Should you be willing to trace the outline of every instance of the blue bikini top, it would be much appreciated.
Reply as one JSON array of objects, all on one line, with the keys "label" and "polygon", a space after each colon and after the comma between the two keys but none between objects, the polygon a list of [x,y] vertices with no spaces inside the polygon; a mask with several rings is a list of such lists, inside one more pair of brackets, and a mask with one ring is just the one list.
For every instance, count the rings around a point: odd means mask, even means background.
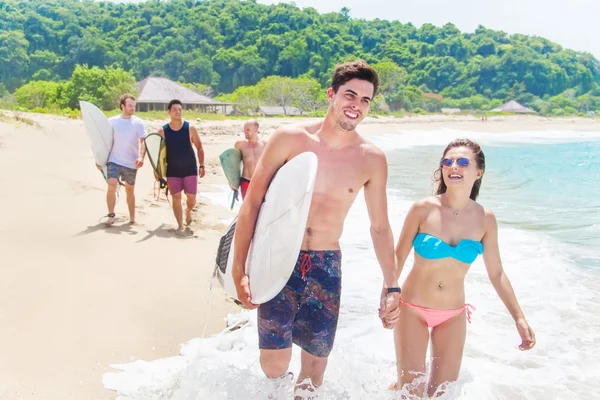
[{"label": "blue bikini top", "polygon": [[462,262],[469,264],[473,263],[479,254],[482,254],[483,250],[483,246],[481,242],[465,239],[461,240],[457,246],[452,246],[434,236],[423,233],[418,233],[413,241],[413,246],[415,250],[421,257],[429,259],[439,259],[448,257],[452,257]]}]

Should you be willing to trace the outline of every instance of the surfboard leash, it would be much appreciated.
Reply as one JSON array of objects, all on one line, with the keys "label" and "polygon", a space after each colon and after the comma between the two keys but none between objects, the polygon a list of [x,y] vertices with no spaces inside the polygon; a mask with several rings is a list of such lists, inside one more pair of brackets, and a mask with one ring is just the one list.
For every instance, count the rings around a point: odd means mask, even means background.
[{"label": "surfboard leash", "polygon": [[205,321],[204,327],[198,345],[196,353],[196,358],[200,354],[200,350],[202,342],[205,338],[207,328],[210,318],[212,310],[213,290],[212,292],[214,278],[216,274],[216,270],[213,275],[209,281],[209,301],[207,315]]},{"label": "surfboard leash", "polygon": [[[210,278],[212,279],[209,282],[209,302],[207,315],[206,319],[201,338],[204,339],[205,337],[206,332],[212,309],[212,305],[213,291],[212,292],[214,278]],[[199,350],[200,345],[197,349]]]},{"label": "surfboard leash", "polygon": [[[117,182],[116,199],[116,203],[118,204],[120,197],[120,189],[123,185],[124,188],[125,184],[119,179],[121,178],[117,178]],[[102,175],[104,179],[106,184],[108,185],[108,178],[106,174],[105,174],[103,170],[99,170]]]},{"label": "surfboard leash", "polygon": [[168,188],[166,184],[166,182],[156,180],[154,184],[154,197],[157,202],[160,198],[160,193],[162,189],[165,193],[165,197],[169,204],[171,204],[170,201],[168,194]]}]

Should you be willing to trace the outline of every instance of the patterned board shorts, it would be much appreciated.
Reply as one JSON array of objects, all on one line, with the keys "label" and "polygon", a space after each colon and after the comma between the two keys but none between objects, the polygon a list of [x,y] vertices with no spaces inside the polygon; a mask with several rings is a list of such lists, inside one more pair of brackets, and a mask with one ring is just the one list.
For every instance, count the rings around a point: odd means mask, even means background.
[{"label": "patterned board shorts", "polygon": [[125,167],[111,162],[107,163],[107,179],[113,179],[113,178],[118,180],[122,178],[123,181],[132,186],[135,185],[137,169]]},{"label": "patterned board shorts", "polygon": [[328,357],[334,343],[339,313],[341,289],[341,254],[340,250],[315,251],[307,251],[301,250],[295,268],[286,285],[278,295],[270,301],[259,306],[258,315],[259,349],[282,349],[291,347],[292,341],[313,356],[320,357]]}]

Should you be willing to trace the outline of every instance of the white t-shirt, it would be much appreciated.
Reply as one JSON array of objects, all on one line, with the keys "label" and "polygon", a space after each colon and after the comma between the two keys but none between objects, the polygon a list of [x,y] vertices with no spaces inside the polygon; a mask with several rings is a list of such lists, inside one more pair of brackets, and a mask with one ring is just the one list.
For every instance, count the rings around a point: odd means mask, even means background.
[{"label": "white t-shirt", "polygon": [[141,119],[135,116],[125,120],[121,115],[110,117],[109,121],[113,129],[114,137],[113,146],[108,161],[129,168],[135,168],[135,162],[139,156],[140,139],[145,138],[148,133]]}]

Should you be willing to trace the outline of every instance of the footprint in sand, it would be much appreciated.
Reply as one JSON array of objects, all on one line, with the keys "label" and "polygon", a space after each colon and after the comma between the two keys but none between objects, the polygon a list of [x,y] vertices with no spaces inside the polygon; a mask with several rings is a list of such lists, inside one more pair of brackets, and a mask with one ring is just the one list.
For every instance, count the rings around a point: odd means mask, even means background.
[{"label": "footprint in sand", "polygon": [[194,237],[194,232],[188,228],[182,230],[174,228],[170,228],[172,229],[169,229],[169,232],[173,233],[178,237]]}]

